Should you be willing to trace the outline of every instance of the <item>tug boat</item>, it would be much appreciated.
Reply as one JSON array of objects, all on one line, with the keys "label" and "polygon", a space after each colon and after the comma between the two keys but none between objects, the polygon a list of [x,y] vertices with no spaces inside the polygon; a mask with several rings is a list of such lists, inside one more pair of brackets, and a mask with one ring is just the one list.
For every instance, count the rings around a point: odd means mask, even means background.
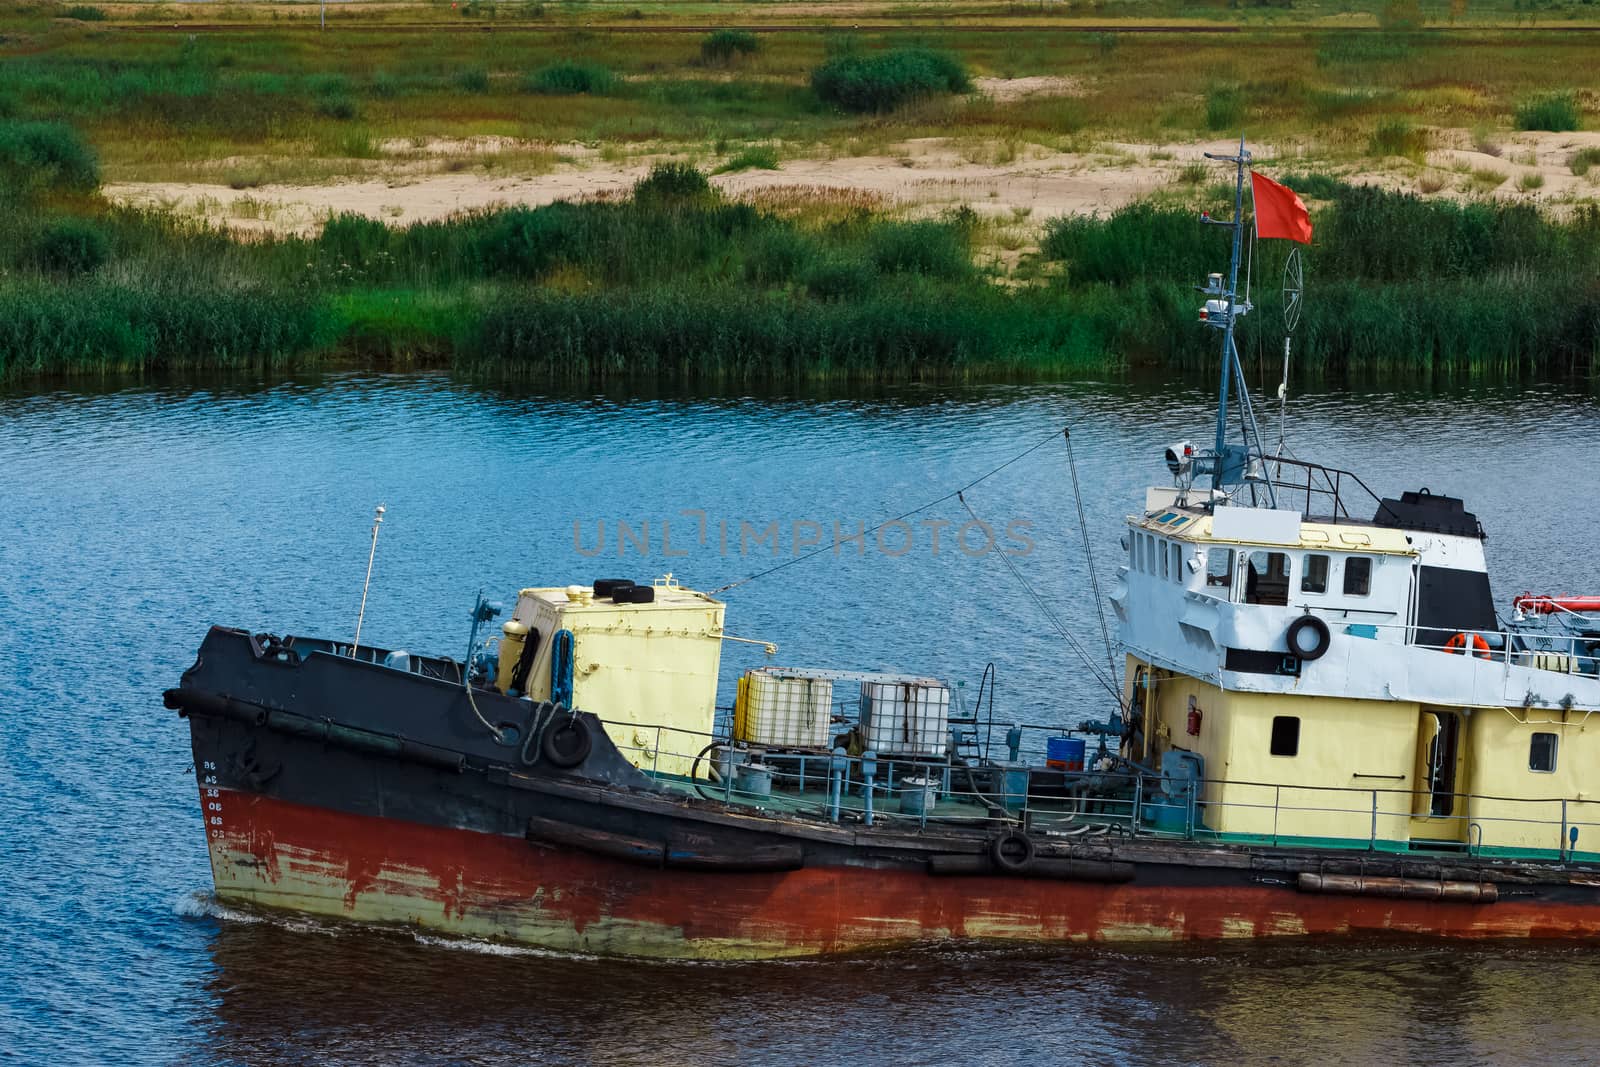
[{"label": "tug boat", "polygon": [[1123,673],[1104,709],[1049,728],[1004,728],[1003,751],[993,744],[994,713],[937,678],[819,668],[758,667],[741,677],[730,709],[718,706],[725,604],[668,578],[525,588],[492,642],[479,637],[500,610],[479,596],[464,659],[214,626],[165,704],[188,719],[216,896],[223,901],[586,953],[675,958],[772,958],[962,939],[1032,942],[1195,939],[1393,932],[1450,937],[1589,937],[1600,934],[1600,799],[1590,791],[1600,751],[1588,728],[1600,704],[1600,599],[1520,595],[1503,618],[1494,610],[1481,525],[1461,500],[1418,490],[1380,498],[1355,475],[1265,451],[1233,337],[1250,304],[1238,291],[1247,150],[1236,156],[1232,267],[1206,284],[1202,322],[1223,334],[1215,444],[1175,443],[1164,456],[1170,483],[1151,488],[1128,523],[1109,606],[1117,621]]}]

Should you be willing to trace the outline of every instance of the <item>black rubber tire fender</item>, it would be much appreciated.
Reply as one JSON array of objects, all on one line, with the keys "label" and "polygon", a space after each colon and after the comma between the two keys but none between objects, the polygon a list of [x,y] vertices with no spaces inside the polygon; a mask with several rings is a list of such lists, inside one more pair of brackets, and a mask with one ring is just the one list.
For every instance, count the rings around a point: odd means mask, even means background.
[{"label": "black rubber tire fender", "polygon": [[557,717],[544,728],[540,744],[541,756],[552,765],[564,769],[575,767],[583,763],[589,755],[593,746],[593,739],[587,723],[575,715],[566,712],[558,707],[554,713]]},{"label": "black rubber tire fender", "polygon": [[594,595],[598,598],[612,597],[617,590],[632,587],[636,584],[631,579],[613,578],[596,579],[593,584]]},{"label": "black rubber tire fender", "polygon": [[990,858],[997,869],[1005,874],[1018,875],[1026,874],[1032,867],[1036,856],[1036,844],[1026,833],[1015,829],[1006,831],[994,839],[990,847]]},{"label": "black rubber tire fender", "polygon": [[627,587],[616,589],[612,596],[613,601],[617,603],[647,604],[655,601],[655,589],[651,586],[644,586],[632,585]]},{"label": "black rubber tire fender", "polygon": [[[1305,662],[1315,661],[1325,655],[1331,644],[1331,633],[1326,623],[1315,615],[1305,614],[1291,622],[1286,632],[1286,641],[1290,654]],[[1316,635],[1317,641],[1310,651],[1305,650],[1300,642],[1300,637],[1307,630],[1312,630]]]}]

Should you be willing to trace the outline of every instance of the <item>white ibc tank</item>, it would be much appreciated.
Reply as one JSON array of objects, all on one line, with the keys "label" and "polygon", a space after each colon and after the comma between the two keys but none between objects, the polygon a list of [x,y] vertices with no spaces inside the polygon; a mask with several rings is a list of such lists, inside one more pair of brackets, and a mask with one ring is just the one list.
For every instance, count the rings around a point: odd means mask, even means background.
[{"label": "white ibc tank", "polygon": [[881,753],[937,757],[943,755],[947,749],[950,690],[932,678],[901,681],[864,681],[861,686],[861,718],[871,749]]},{"label": "white ibc tank", "polygon": [[806,672],[776,668],[757,668],[747,672],[741,680],[735,719],[735,735],[738,740],[754,745],[794,748],[828,748],[832,742],[832,681],[827,678],[809,676]]}]

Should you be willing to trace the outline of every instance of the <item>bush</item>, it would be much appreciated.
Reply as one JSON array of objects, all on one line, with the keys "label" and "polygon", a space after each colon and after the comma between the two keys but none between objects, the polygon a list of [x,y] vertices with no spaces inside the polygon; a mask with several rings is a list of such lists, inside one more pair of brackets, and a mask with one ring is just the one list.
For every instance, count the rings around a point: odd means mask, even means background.
[{"label": "bush", "polygon": [[775,150],[766,146],[754,146],[745,149],[732,157],[715,171],[715,173],[730,173],[750,169],[779,170],[779,162]]},{"label": "bush", "polygon": [[1369,154],[1380,157],[1395,156],[1418,159],[1426,152],[1429,146],[1429,140],[1426,131],[1415,129],[1404,119],[1388,119],[1379,123],[1369,143]]},{"label": "bush", "polygon": [[1322,200],[1334,200],[1346,186],[1338,179],[1324,173],[1314,173],[1307,175],[1289,175],[1282,177],[1280,182],[1304,197]]},{"label": "bush", "polygon": [[832,256],[814,263],[806,271],[803,280],[807,289],[813,296],[826,300],[837,300],[853,297],[864,297],[870,294],[877,279],[876,272],[871,264],[860,259],[841,256]]},{"label": "bush", "polygon": [[746,31],[719,29],[708,35],[701,43],[701,56],[704,61],[714,63],[727,63],[736,56],[753,55],[761,49],[759,39],[752,33]]},{"label": "bush", "polygon": [[488,227],[477,238],[474,257],[485,272],[530,278],[540,277],[577,250],[582,238],[583,207],[557,202],[544,208],[518,207],[495,213]]},{"label": "bush", "polygon": [[329,218],[317,240],[319,247],[340,262],[353,267],[362,267],[370,264],[388,252],[392,232],[380,221],[355,213],[343,213]]},{"label": "bush", "polygon": [[1600,163],[1600,148],[1589,147],[1578,150],[1569,160],[1569,166],[1573,174],[1580,177],[1587,175],[1592,166]]},{"label": "bush", "polygon": [[1581,113],[1574,94],[1569,91],[1529,99],[1518,106],[1515,113],[1515,125],[1518,130],[1565,132],[1578,130],[1581,124]]},{"label": "bush", "polygon": [[581,94],[602,95],[611,91],[615,86],[617,77],[607,68],[598,64],[563,61],[542,68],[532,73],[523,82],[524,91],[548,95],[576,95]]},{"label": "bush", "polygon": [[353,120],[359,115],[359,107],[351,97],[344,95],[325,95],[318,98],[315,105],[316,112],[320,115],[338,120]]},{"label": "bush", "polygon": [[1411,39],[1405,35],[1361,30],[1337,32],[1323,39],[1316,54],[1317,66],[1393,63],[1409,59],[1414,50]]},{"label": "bush", "polygon": [[673,162],[655,164],[649,175],[635,183],[633,194],[636,202],[678,202],[708,198],[713,191],[706,177],[693,164]]},{"label": "bush", "polygon": [[75,129],[65,124],[52,122],[0,122],[0,187],[29,193],[46,187],[84,192],[94,190],[99,184],[98,162],[92,150]]},{"label": "bush", "polygon": [[61,17],[81,21],[103,21],[107,19],[107,13],[99,8],[89,5],[74,5],[67,8],[63,11]]},{"label": "bush", "polygon": [[830,59],[813,71],[811,81],[813,89],[821,100],[847,111],[862,113],[888,111],[913,100],[945,94],[970,91],[971,82],[960,59],[948,53],[922,48],[901,48],[866,56],[846,54]]},{"label": "bush", "polygon": [[468,68],[457,73],[456,82],[463,91],[476,94],[484,94],[490,91],[490,77],[488,71],[482,68]]},{"label": "bush", "polygon": [[817,248],[813,242],[790,227],[771,229],[760,235],[751,246],[744,263],[743,273],[746,281],[763,286],[783,285],[802,277],[808,267],[817,258]]},{"label": "bush", "polygon": [[41,235],[38,246],[38,257],[41,268],[48,272],[71,276],[93,272],[109,258],[109,242],[100,228],[88,220],[73,218],[64,218],[51,222]]},{"label": "bush", "polygon": [[868,251],[872,262],[878,270],[887,273],[906,273],[950,280],[964,278],[972,273],[972,266],[965,237],[957,226],[936,222],[892,222],[876,225],[868,235]]}]

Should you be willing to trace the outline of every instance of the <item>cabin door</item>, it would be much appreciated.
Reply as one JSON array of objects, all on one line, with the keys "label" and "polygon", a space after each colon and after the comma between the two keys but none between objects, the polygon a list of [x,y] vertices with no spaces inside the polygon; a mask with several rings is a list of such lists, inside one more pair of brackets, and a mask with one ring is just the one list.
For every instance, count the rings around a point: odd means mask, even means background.
[{"label": "cabin door", "polygon": [[1467,718],[1462,711],[1424,708],[1420,713],[1411,832],[1412,841],[1466,841],[1468,828],[1466,803],[1467,781]]}]

